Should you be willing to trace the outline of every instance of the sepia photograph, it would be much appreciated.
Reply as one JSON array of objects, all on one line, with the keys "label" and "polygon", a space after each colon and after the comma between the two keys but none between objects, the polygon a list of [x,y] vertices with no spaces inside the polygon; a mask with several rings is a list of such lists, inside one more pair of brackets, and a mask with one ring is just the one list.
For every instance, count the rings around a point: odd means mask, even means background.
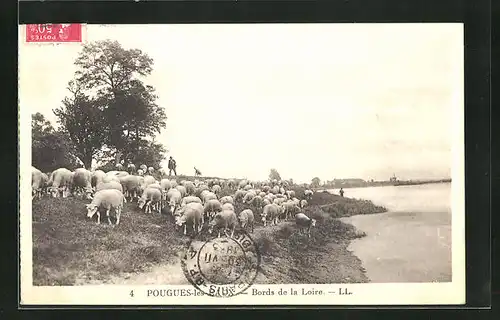
[{"label": "sepia photograph", "polygon": [[213,305],[374,304],[459,304],[465,302],[464,73],[463,25],[458,23],[328,24],[163,24],[136,25],[47,24],[19,25],[20,209],[21,304]]}]

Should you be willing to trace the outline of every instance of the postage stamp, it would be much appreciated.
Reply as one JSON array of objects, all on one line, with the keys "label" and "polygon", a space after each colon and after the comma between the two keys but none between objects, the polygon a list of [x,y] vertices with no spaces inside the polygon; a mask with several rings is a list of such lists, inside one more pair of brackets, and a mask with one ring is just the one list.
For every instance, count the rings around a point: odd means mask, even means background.
[{"label": "postage stamp", "polygon": [[244,230],[238,230],[231,236],[216,237],[203,241],[197,240],[196,238],[191,241],[181,261],[182,268],[187,280],[194,286],[206,294],[213,297],[231,297],[245,292],[253,283],[257,276],[261,261],[261,257],[255,244],[251,237]]},{"label": "postage stamp", "polygon": [[82,42],[83,38],[83,31],[82,24],[76,23],[70,23],[66,24],[30,24],[26,25],[25,41],[29,43],[54,43],[77,42]]}]

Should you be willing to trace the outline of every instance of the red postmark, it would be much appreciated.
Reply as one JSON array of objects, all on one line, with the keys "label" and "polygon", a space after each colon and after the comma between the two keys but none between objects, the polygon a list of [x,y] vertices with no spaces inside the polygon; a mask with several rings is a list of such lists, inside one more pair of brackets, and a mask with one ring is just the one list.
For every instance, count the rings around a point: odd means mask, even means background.
[{"label": "red postmark", "polygon": [[26,42],[37,42],[41,43],[54,42],[58,43],[67,42],[82,42],[82,24],[27,24],[26,27]]}]

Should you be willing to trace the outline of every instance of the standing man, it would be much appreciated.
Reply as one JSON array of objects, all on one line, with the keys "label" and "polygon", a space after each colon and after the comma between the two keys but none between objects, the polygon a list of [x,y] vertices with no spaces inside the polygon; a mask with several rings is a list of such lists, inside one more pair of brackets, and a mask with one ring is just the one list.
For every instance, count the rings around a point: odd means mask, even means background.
[{"label": "standing man", "polygon": [[345,196],[344,195],[344,191],[342,187],[339,192],[341,197]]},{"label": "standing man", "polygon": [[169,174],[170,177],[173,170],[175,176],[177,175],[176,172],[176,162],[172,157],[171,155],[168,162]]}]

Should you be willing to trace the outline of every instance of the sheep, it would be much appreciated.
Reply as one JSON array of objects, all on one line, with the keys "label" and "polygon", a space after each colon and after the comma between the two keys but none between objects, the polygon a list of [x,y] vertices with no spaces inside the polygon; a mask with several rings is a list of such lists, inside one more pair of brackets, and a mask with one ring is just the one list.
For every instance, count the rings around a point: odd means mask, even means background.
[{"label": "sheep", "polygon": [[181,207],[193,202],[199,203],[202,204],[202,203],[201,199],[195,196],[188,196],[183,198],[182,199],[180,206],[181,204]]},{"label": "sheep", "polygon": [[121,184],[115,181],[112,181],[108,182],[102,182],[97,185],[95,189],[96,191],[96,192],[104,190],[111,190],[109,189],[117,190],[123,193],[123,188]]},{"label": "sheep", "polygon": [[187,224],[191,224],[193,232],[193,236],[201,231],[204,223],[204,219],[203,214],[204,208],[200,203],[192,202],[179,209],[179,216],[176,217],[176,226],[180,227],[184,226],[184,235],[188,234],[187,233]]},{"label": "sheep", "polygon": [[282,206],[284,209],[284,216],[286,220],[290,217],[296,212],[300,212],[300,208],[293,202],[289,201],[284,203],[283,202]]},{"label": "sheep", "polygon": [[99,208],[102,207],[106,209],[106,214],[108,221],[110,225],[112,224],[109,215],[111,209],[113,208],[115,212],[116,218],[116,225],[118,225],[120,221],[120,217],[123,206],[126,200],[122,192],[112,189],[107,189],[96,192],[92,201],[90,204],[86,205],[87,211],[87,217],[92,218],[97,212],[97,224],[100,224],[100,215]]},{"label": "sheep", "polygon": [[213,185],[211,190],[213,190],[211,191],[217,195],[220,194],[220,193],[222,189],[220,186],[221,185],[216,184],[214,185]]},{"label": "sheep", "polygon": [[216,227],[218,232],[218,237],[220,237],[220,230],[223,229],[227,237],[227,230],[231,229],[231,238],[234,234],[234,231],[238,223],[237,217],[234,211],[230,210],[224,210],[217,213],[210,222],[209,225],[208,231],[211,235]]},{"label": "sheep", "polygon": [[140,191],[141,181],[141,180],[138,176],[130,175],[129,175],[122,178],[120,178],[120,182],[123,188],[125,196],[129,198],[132,201],[137,198]]},{"label": "sheep", "polygon": [[145,173],[146,173],[148,168],[145,164],[141,164],[139,167],[139,169],[140,169]]},{"label": "sheep", "polygon": [[37,198],[41,198],[42,196],[43,189],[47,181],[44,181],[44,175],[41,171],[36,168],[32,166],[32,199]]},{"label": "sheep", "polygon": [[93,193],[91,182],[91,172],[87,170],[84,168],[77,168],[74,172],[73,181],[72,185],[74,192],[72,193],[76,194],[82,191],[87,199],[92,199],[92,191]]},{"label": "sheep", "polygon": [[295,216],[296,225],[299,227],[299,232],[303,233],[302,232],[307,228],[307,234],[309,238],[310,236],[310,229],[316,225],[316,220],[310,218],[303,213],[297,213]]},{"label": "sheep", "polygon": [[270,205],[266,205],[263,209],[263,212],[261,218],[261,219],[265,227],[266,225],[267,220],[271,220],[272,224],[277,224],[279,220],[279,216],[284,212],[284,208],[275,204],[268,204]]},{"label": "sheep", "polygon": [[206,201],[204,205],[204,214],[208,217],[209,221],[210,221],[213,216],[218,212],[222,211],[222,206],[220,202],[218,200],[214,199],[209,199],[211,200]]},{"label": "sheep", "polygon": [[235,211],[235,209],[233,205],[234,204],[228,203],[226,203],[222,205],[222,209],[225,210],[230,210]]},{"label": "sheep", "polygon": [[234,205],[234,200],[232,196],[226,196],[222,197],[219,201],[222,203],[220,204],[230,203]]},{"label": "sheep", "polygon": [[289,191],[286,191],[286,193],[289,199],[291,199],[295,197],[295,191],[291,190],[287,190]]},{"label": "sheep", "polygon": [[92,173],[91,182],[92,187],[96,188],[95,187],[100,183],[104,181],[103,180],[106,175],[107,174],[103,171],[101,170],[97,170]]},{"label": "sheep", "polygon": [[254,228],[254,215],[251,209],[246,209],[242,211],[241,211],[238,217],[240,224],[241,228],[245,230],[249,228],[253,234]]},{"label": "sheep", "polygon": [[266,199],[263,200],[262,205],[264,206],[272,203],[271,202],[270,200],[266,198]]},{"label": "sheep", "polygon": [[186,187],[182,186],[183,185],[179,185],[174,188],[176,189],[180,192],[182,197],[184,197],[188,194],[187,193]]},{"label": "sheep", "polygon": [[115,166],[116,169],[121,171],[123,169],[123,165],[121,163],[117,163]]},{"label": "sheep", "polygon": [[252,186],[249,184],[248,184],[244,186],[243,189],[243,190],[248,191],[252,189]]},{"label": "sheep", "polygon": [[210,192],[209,192],[202,194],[202,202],[203,204],[210,200],[215,199],[217,199],[217,197],[214,193]]},{"label": "sheep", "polygon": [[248,191],[244,196],[242,200],[242,203],[246,203],[251,201],[256,195],[255,192],[251,191]]},{"label": "sheep", "polygon": [[143,176],[144,174],[144,170],[140,169],[138,169],[137,172],[138,175]]},{"label": "sheep", "polygon": [[240,181],[238,185],[239,190],[240,189],[243,189],[248,183],[249,182],[245,179],[244,179]]},{"label": "sheep", "polygon": [[50,186],[49,191],[53,197],[58,197],[61,191],[62,193],[62,197],[65,198],[67,197],[71,188],[73,176],[73,173],[69,170],[65,168],[59,168],[53,172],[50,176],[48,183]]},{"label": "sheep", "polygon": [[106,183],[107,182],[115,181],[119,183],[120,181],[120,180],[116,175],[107,173],[104,177],[103,176],[102,182]]},{"label": "sheep", "polygon": [[304,197],[307,199],[311,199],[313,194],[313,191],[312,191],[308,189],[304,191]]},{"label": "sheep", "polygon": [[300,207],[303,208],[306,206],[307,206],[308,203],[307,200],[304,199],[300,201]]},{"label": "sheep", "polygon": [[176,180],[174,179],[170,180],[171,182],[171,188],[174,188],[178,185]]},{"label": "sheep", "polygon": [[138,205],[139,209],[142,209],[145,205],[145,213],[152,213],[151,206],[160,213],[160,209],[159,207],[161,199],[161,193],[159,189],[147,187],[143,192],[142,196],[140,197],[138,201]]},{"label": "sheep", "polygon": [[127,165],[127,170],[129,174],[134,174],[136,171],[136,166],[133,164],[131,163]]},{"label": "sheep", "polygon": [[284,198],[275,198],[273,201],[274,204],[279,205],[280,205],[286,201],[286,199]]},{"label": "sheep", "polygon": [[194,183],[190,181],[183,181],[185,182],[181,184],[184,186],[184,187],[186,191],[186,195],[195,195],[196,191],[196,189]]},{"label": "sheep", "polygon": [[167,196],[167,201],[169,201],[170,211],[173,214],[171,215],[175,215],[175,211],[177,208],[181,203],[181,201],[182,197],[180,192],[176,189],[170,189],[167,193],[166,198]]},{"label": "sheep", "polygon": [[253,197],[253,198],[250,202],[253,206],[259,209],[262,208],[263,201],[262,197],[261,197],[257,195],[258,196]]},{"label": "sheep", "polygon": [[247,193],[243,190],[237,190],[234,195],[234,200],[237,202],[241,201],[245,195]]}]

